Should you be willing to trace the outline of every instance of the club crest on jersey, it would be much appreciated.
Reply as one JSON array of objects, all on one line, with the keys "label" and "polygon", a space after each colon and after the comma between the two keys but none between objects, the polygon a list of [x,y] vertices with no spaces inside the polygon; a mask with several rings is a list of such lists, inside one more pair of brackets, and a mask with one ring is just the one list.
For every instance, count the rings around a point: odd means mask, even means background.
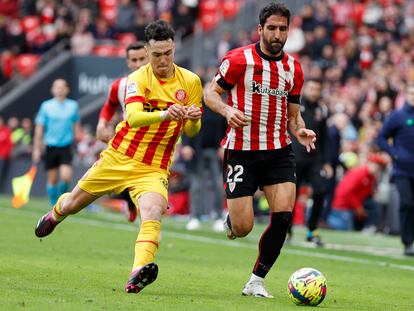
[{"label": "club crest on jersey", "polygon": [[229,191],[232,192],[234,191],[236,184],[236,182],[230,182],[228,183],[229,189]]},{"label": "club crest on jersey", "polygon": [[127,87],[126,96],[128,96],[136,94],[138,89],[137,85],[135,81],[130,81],[132,82],[128,83]]},{"label": "club crest on jersey", "polygon": [[256,82],[257,81],[252,80],[251,87],[251,91],[254,93],[262,94],[266,94],[274,96],[283,97],[283,96],[287,97],[288,96],[288,92],[284,90],[269,88],[263,88],[261,84]]},{"label": "club crest on jersey", "polygon": [[175,94],[175,98],[180,102],[186,102],[188,96],[187,95],[186,91],[183,89],[179,89]]},{"label": "club crest on jersey", "polygon": [[223,61],[219,68],[219,70],[222,76],[225,76],[227,71],[228,71],[228,69],[230,65],[229,60],[227,59]]}]

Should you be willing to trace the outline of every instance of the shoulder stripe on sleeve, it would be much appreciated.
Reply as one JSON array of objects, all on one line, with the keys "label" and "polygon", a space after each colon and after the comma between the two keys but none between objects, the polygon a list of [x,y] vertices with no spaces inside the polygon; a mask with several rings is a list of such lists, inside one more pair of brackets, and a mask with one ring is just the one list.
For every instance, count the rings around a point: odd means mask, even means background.
[{"label": "shoulder stripe on sleeve", "polygon": [[127,98],[125,101],[125,105],[136,102],[142,103],[146,103],[146,101],[145,97],[141,96],[134,96]]}]

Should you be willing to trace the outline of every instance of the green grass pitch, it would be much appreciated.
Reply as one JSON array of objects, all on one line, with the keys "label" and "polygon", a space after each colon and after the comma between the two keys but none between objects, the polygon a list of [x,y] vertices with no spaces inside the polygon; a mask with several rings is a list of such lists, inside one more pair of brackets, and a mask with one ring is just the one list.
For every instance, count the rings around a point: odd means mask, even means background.
[{"label": "green grass pitch", "polygon": [[414,310],[414,259],[402,257],[399,239],[391,236],[322,231],[324,239],[328,244],[324,249],[309,248],[303,243],[304,229],[296,228],[293,244],[285,246],[276,264],[266,279],[267,289],[274,295],[275,299],[264,299],[241,296],[241,289],[248,278],[257,255],[257,242],[265,225],[258,224],[248,238],[229,241],[221,234],[210,232],[208,222],[201,231],[191,233],[184,230],[185,221],[181,219],[163,218],[161,246],[156,259],[160,270],[158,279],[137,295],[123,293],[123,288],[129,274],[133,259],[133,250],[139,223],[129,224],[123,215],[106,212],[95,213],[84,211],[65,220],[52,235],[41,240],[34,236],[34,227],[39,217],[49,210],[45,199],[34,199],[27,205],[17,210],[10,207],[10,197],[1,197],[0,202],[0,310],[223,310],[227,311],[238,310],[307,310],[314,307],[297,307],[288,299],[286,286],[289,277],[297,268],[312,267],[321,271],[327,279],[327,297],[317,308],[321,310],[370,310],[392,311]]}]

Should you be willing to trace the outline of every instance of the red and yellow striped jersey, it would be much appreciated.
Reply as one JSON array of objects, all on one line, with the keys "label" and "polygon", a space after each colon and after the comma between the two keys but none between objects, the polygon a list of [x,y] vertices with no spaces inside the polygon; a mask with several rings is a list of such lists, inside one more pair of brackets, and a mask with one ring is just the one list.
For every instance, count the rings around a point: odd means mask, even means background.
[{"label": "red and yellow striped jersey", "polygon": [[[129,75],[127,85],[125,105],[138,102],[144,104],[144,111],[148,111],[167,110],[169,106],[177,103],[188,107],[194,104],[201,108],[202,104],[202,88],[200,78],[195,74],[174,64],[175,71],[173,77],[160,80],[153,73],[151,65],[149,64]],[[132,129],[125,119],[117,125],[116,134],[109,144],[115,149],[140,162],[165,170],[169,170],[176,143],[183,130],[184,121],[162,121],[146,126]]]}]

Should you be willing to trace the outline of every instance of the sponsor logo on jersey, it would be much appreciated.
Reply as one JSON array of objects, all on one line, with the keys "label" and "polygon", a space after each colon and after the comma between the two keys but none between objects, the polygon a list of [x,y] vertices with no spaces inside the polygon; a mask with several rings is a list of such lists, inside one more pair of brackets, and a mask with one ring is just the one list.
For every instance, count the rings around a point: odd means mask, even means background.
[{"label": "sponsor logo on jersey", "polygon": [[230,65],[229,60],[227,59],[223,61],[219,68],[219,70],[222,76],[225,76],[227,71],[228,71],[228,69]]},{"label": "sponsor logo on jersey", "polygon": [[148,103],[144,103],[144,107],[143,107],[145,112],[164,111],[169,109],[168,108],[168,107],[161,108],[161,107],[151,105],[151,104],[147,102]]},{"label": "sponsor logo on jersey", "polygon": [[287,91],[278,89],[268,88],[263,88],[261,84],[253,80],[251,85],[251,89],[253,93],[263,94],[267,94],[273,96],[283,97],[283,96],[287,97],[289,93]]},{"label": "sponsor logo on jersey", "polygon": [[127,97],[132,95],[136,94],[138,89],[137,85],[135,81],[132,81],[128,83],[127,88],[126,95]]}]

